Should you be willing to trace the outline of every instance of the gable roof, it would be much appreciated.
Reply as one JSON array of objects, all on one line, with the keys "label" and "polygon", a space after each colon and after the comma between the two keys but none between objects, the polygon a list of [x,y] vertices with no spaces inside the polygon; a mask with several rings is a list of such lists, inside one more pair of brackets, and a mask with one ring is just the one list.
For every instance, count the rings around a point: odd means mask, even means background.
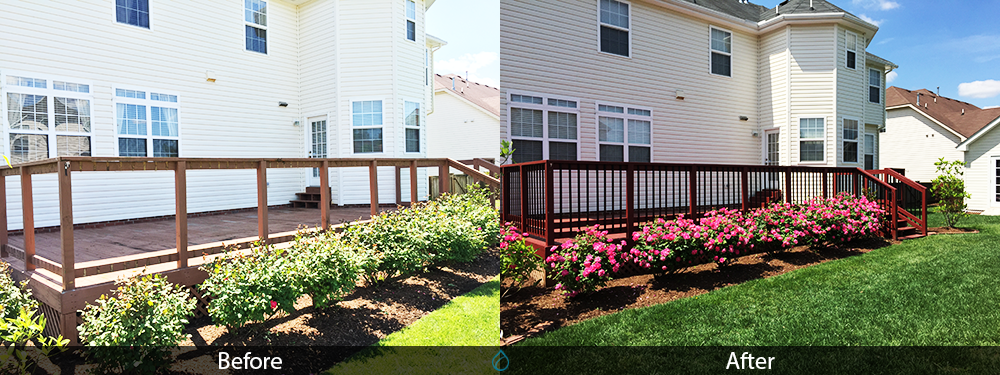
[{"label": "gable roof", "polygon": [[469,81],[457,75],[453,74],[443,75],[435,74],[434,78],[435,82],[434,87],[434,92],[443,91],[447,91],[472,103],[484,110],[500,117],[502,93],[496,88],[478,83]]},{"label": "gable roof", "polygon": [[760,22],[785,14],[791,14],[850,13],[824,0],[788,0],[781,3],[775,8],[770,8],[748,2],[744,3],[738,0],[683,0],[683,1],[716,11],[741,19],[754,22]]},{"label": "gable roof", "polygon": [[[886,111],[906,106],[911,106],[916,108],[925,115],[933,119],[965,138],[969,138],[988,125],[1000,116],[1000,108],[982,109],[972,104],[941,96],[927,89],[909,90],[893,86],[886,89]],[[917,97],[920,93],[919,106]]]}]

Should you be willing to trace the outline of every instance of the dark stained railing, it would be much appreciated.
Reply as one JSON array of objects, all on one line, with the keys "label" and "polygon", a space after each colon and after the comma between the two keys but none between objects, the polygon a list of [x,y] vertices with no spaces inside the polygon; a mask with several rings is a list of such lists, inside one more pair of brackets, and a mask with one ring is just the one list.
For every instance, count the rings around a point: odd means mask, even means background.
[{"label": "dark stained railing", "polygon": [[611,233],[632,233],[639,224],[659,218],[671,219],[681,215],[696,216],[721,208],[744,210],[760,208],[772,202],[800,203],[816,196],[830,197],[843,192],[876,200],[888,213],[884,219],[884,236],[896,238],[897,188],[858,168],[821,168],[790,166],[684,164],[544,160],[502,166],[501,220],[516,224],[521,231],[544,240],[547,246],[555,245],[556,239],[572,237],[585,228],[597,225]]},{"label": "dark stained railing", "polygon": [[924,235],[928,234],[927,221],[927,189],[926,187],[907,178],[900,173],[892,169],[867,171],[871,174],[881,179],[886,182],[897,190],[897,205],[898,215],[910,225],[914,227]]}]

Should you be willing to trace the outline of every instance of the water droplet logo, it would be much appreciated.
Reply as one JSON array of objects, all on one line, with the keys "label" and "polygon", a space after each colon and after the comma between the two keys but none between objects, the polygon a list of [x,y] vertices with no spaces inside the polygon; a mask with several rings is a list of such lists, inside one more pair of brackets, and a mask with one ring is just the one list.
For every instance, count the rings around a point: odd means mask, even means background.
[{"label": "water droplet logo", "polygon": [[[495,370],[501,372],[506,370],[509,366],[509,359],[501,349],[492,359],[492,364]],[[501,363],[503,366],[502,368],[500,367]]]}]

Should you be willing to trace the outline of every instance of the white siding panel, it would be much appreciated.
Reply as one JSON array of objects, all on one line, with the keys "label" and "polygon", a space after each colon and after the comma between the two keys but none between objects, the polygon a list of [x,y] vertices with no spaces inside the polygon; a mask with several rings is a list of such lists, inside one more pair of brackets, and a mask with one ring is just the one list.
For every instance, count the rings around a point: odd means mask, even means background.
[{"label": "white siding panel", "polygon": [[496,136],[501,127],[498,117],[487,113],[468,101],[458,98],[451,94],[443,91],[435,93],[436,111],[428,117],[427,142],[428,157],[435,158],[452,158],[458,160],[477,158],[499,158],[499,138]]},{"label": "white siding panel", "polygon": [[885,168],[905,168],[906,176],[914,181],[929,182],[937,175],[934,163],[943,156],[948,161],[964,159],[963,153],[955,148],[960,142],[958,137],[917,112],[909,108],[891,110],[888,113],[886,133],[880,133],[880,167]]},{"label": "white siding panel", "polygon": [[965,160],[968,166],[964,176],[967,190],[971,197],[967,201],[969,210],[990,210],[996,213],[1000,208],[1000,202],[996,201],[998,183],[996,173],[995,157],[1000,157],[1000,131],[994,129],[969,145],[969,149],[965,154]]},{"label": "white siding panel", "polygon": [[799,163],[799,118],[826,118],[825,127],[827,134],[825,160],[827,165],[834,165],[836,154],[835,140],[836,126],[838,122],[834,116],[835,92],[834,73],[836,60],[834,47],[835,43],[833,26],[795,26],[790,29],[789,43],[790,63],[790,83],[789,104],[791,121],[789,149],[790,155],[789,161],[793,164]]}]

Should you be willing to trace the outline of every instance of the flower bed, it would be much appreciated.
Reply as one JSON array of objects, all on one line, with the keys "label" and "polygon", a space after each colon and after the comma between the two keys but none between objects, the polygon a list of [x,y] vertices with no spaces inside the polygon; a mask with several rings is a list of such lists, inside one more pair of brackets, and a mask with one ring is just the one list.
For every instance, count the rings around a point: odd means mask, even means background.
[{"label": "flower bed", "polygon": [[621,245],[614,244],[606,238],[607,232],[598,232],[596,226],[574,240],[552,248],[546,263],[552,269],[551,276],[567,297],[594,290],[611,278],[610,273],[618,272],[622,262],[632,263],[640,268],[668,272],[703,263],[714,262],[723,267],[735,257],[751,253],[777,251],[800,245],[826,243],[830,245],[876,235],[881,228],[880,218],[886,213],[876,203],[862,196],[856,198],[845,193],[831,198],[813,198],[801,204],[775,204],[769,207],[747,212],[724,209],[710,212],[700,219],[687,219],[682,217],[669,221],[660,219],[631,234],[635,246],[623,253]]}]

